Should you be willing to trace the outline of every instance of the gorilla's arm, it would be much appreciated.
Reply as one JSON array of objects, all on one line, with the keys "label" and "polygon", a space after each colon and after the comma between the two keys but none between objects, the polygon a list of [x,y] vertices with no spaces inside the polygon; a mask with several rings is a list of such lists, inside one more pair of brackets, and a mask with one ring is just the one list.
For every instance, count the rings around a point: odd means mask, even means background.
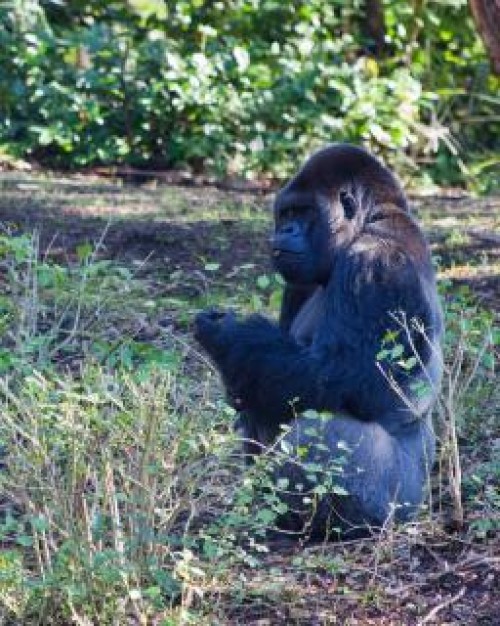
[{"label": "gorilla's arm", "polygon": [[209,311],[200,313],[197,317],[195,335],[217,366],[222,376],[228,395],[238,409],[249,411],[260,421],[283,422],[292,419],[295,413],[305,408],[315,408],[318,395],[316,385],[320,365],[306,348],[302,348],[288,335],[276,325],[261,316],[255,315],[238,322],[233,315]]},{"label": "gorilla's arm", "polygon": [[[356,416],[365,413],[366,419],[392,409],[398,400],[387,384],[382,384],[377,392],[372,387],[373,378],[381,375],[376,369],[376,355],[380,351],[382,338],[389,330],[402,331],[389,313],[404,310],[409,318],[418,318],[425,327],[431,325],[432,304],[427,301],[417,270],[407,258],[395,268],[390,254],[385,264],[378,256],[372,260],[369,246],[364,246],[361,253],[347,258],[343,269],[341,260],[328,287],[335,295],[324,315],[318,331],[319,340],[304,348],[274,324],[257,315],[238,322],[233,315],[210,312],[201,313],[196,319],[196,336],[219,368],[228,392],[238,408],[252,413],[256,419],[276,423],[288,421],[305,408],[320,410],[351,410]],[[411,349],[402,333],[401,340],[407,353]]]}]

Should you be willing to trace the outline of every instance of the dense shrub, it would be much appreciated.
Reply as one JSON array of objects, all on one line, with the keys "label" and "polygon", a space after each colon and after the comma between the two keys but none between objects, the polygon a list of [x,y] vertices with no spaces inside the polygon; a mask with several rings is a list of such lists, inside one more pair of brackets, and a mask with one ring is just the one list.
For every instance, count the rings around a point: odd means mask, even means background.
[{"label": "dense shrub", "polygon": [[273,0],[184,1],[72,2],[17,0],[0,7],[0,143],[6,150],[52,164],[78,166],[99,163],[127,163],[152,166],[188,166],[224,174],[251,175],[264,172],[283,177],[313,148],[331,140],[348,140],[366,144],[401,169],[425,163],[435,181],[456,182],[492,171],[500,143],[498,80],[493,77],[469,15],[466,0],[451,0],[433,4],[384,1],[386,36],[384,49],[375,51],[365,26],[364,3],[359,0],[277,2]]}]

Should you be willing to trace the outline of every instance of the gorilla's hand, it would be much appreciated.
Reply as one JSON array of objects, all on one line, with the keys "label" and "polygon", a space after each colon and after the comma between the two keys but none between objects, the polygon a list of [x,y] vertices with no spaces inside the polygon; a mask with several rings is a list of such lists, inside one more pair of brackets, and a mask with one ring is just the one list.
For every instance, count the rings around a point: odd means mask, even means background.
[{"label": "gorilla's hand", "polygon": [[203,346],[210,356],[214,357],[220,354],[224,347],[228,342],[229,337],[236,324],[236,317],[234,311],[227,311],[211,308],[201,312],[196,316],[195,321],[194,335],[196,340]]}]

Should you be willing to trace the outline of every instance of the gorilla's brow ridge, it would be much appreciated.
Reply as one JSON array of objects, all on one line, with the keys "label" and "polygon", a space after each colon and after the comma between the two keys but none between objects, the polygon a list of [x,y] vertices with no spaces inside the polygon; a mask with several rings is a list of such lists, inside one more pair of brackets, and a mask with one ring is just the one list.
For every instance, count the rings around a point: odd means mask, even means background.
[{"label": "gorilla's brow ridge", "polygon": [[284,199],[280,193],[277,198],[275,204],[275,211],[281,211],[288,208],[309,208],[317,206],[317,199],[316,194],[307,192],[292,192],[286,194]]}]

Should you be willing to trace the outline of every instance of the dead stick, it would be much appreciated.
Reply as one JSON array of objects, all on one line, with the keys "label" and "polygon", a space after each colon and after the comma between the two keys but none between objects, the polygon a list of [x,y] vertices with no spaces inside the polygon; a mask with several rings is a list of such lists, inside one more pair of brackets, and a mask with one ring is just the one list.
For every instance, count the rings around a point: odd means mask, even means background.
[{"label": "dead stick", "polygon": [[449,606],[460,599],[464,595],[466,591],[466,587],[462,587],[460,591],[456,595],[451,597],[435,607],[428,613],[426,617],[419,622],[419,626],[421,626],[429,622],[436,616],[438,612],[445,608]]}]

